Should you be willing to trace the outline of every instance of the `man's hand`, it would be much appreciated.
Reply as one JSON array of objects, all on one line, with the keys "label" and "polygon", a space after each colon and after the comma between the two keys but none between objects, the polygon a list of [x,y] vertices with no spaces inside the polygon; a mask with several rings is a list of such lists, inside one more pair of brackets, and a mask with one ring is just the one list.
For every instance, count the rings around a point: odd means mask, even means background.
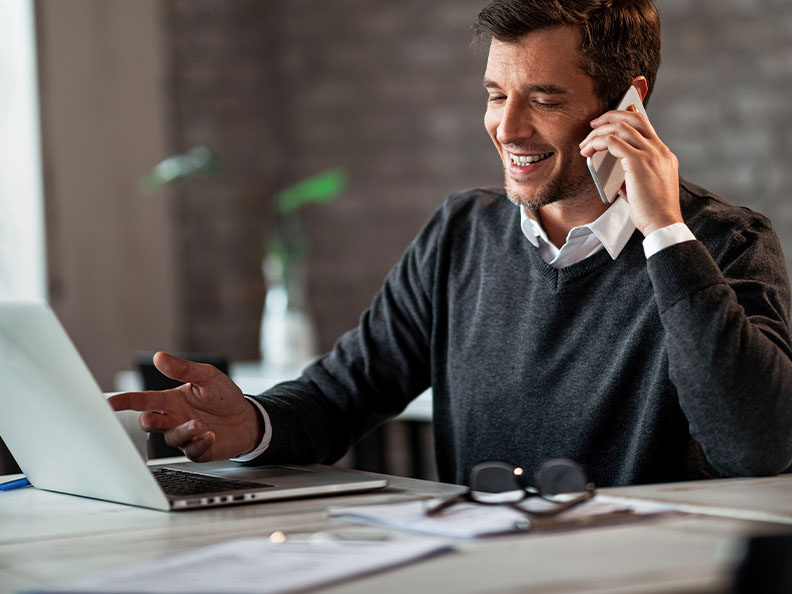
[{"label": "man's hand", "polygon": [[634,224],[645,236],[660,228],[683,221],[680,207],[679,194],[678,159],[659,138],[647,118],[638,112],[633,105],[629,111],[610,111],[590,122],[593,130],[580,145],[582,157],[588,157],[599,151],[606,150],[619,159],[625,172],[625,182],[620,192],[626,199],[630,207],[630,216]]},{"label": "man's hand", "polygon": [[168,445],[182,449],[187,457],[195,461],[223,460],[249,452],[257,446],[263,433],[259,414],[229,377],[211,365],[194,363],[159,351],[152,360],[159,371],[172,379],[186,383],[176,388],[160,391],[131,392],[109,396],[108,401],[114,410],[141,410],[140,424],[145,432],[162,432]]}]

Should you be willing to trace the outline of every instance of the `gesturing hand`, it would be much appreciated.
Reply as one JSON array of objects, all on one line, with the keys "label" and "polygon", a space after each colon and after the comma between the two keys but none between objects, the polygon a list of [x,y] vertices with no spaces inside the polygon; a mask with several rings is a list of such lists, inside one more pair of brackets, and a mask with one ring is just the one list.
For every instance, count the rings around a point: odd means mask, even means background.
[{"label": "gesturing hand", "polygon": [[131,410],[141,411],[140,424],[145,432],[162,432],[168,445],[180,448],[189,459],[196,461],[224,460],[254,450],[263,432],[259,414],[229,377],[211,365],[197,363],[178,358],[159,351],[153,358],[154,366],[166,376],[186,383],[176,388],[159,391],[127,392],[111,396],[107,399],[114,411]]},{"label": "gesturing hand", "polygon": [[636,227],[646,236],[655,230],[677,222],[683,222],[679,199],[678,161],[676,157],[657,135],[649,120],[637,111],[633,105],[629,111],[609,111],[590,122],[593,129],[580,145],[582,157],[588,157],[599,151],[606,150],[619,159],[625,172],[625,182],[620,194],[624,195],[630,207],[630,216]]}]

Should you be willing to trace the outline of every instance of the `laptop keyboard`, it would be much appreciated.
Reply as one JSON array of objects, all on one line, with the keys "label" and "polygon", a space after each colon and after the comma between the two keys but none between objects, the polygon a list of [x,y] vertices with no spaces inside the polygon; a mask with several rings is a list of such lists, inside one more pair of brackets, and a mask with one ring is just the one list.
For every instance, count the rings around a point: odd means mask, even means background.
[{"label": "laptop keyboard", "polygon": [[250,489],[260,490],[269,486],[265,484],[223,478],[223,479],[160,467],[151,469],[152,473],[162,489],[166,494],[176,496],[189,496]]}]

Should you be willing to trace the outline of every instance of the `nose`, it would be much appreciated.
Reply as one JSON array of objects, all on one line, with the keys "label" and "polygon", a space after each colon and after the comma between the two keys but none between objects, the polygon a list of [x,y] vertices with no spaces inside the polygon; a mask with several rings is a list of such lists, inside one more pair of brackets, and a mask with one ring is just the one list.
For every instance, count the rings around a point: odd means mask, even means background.
[{"label": "nose", "polygon": [[535,133],[534,123],[529,111],[524,105],[517,101],[509,99],[503,106],[500,119],[496,132],[496,137],[499,143],[505,145],[512,144],[529,138]]}]

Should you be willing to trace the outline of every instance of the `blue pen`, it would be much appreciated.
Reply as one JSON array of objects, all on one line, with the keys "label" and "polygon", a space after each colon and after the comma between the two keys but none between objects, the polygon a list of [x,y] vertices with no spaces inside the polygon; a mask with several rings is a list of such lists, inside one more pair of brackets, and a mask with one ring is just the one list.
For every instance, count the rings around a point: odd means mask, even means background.
[{"label": "blue pen", "polygon": [[9,491],[26,487],[31,486],[31,484],[27,478],[23,478],[11,481],[0,484],[0,492],[5,491]]}]

